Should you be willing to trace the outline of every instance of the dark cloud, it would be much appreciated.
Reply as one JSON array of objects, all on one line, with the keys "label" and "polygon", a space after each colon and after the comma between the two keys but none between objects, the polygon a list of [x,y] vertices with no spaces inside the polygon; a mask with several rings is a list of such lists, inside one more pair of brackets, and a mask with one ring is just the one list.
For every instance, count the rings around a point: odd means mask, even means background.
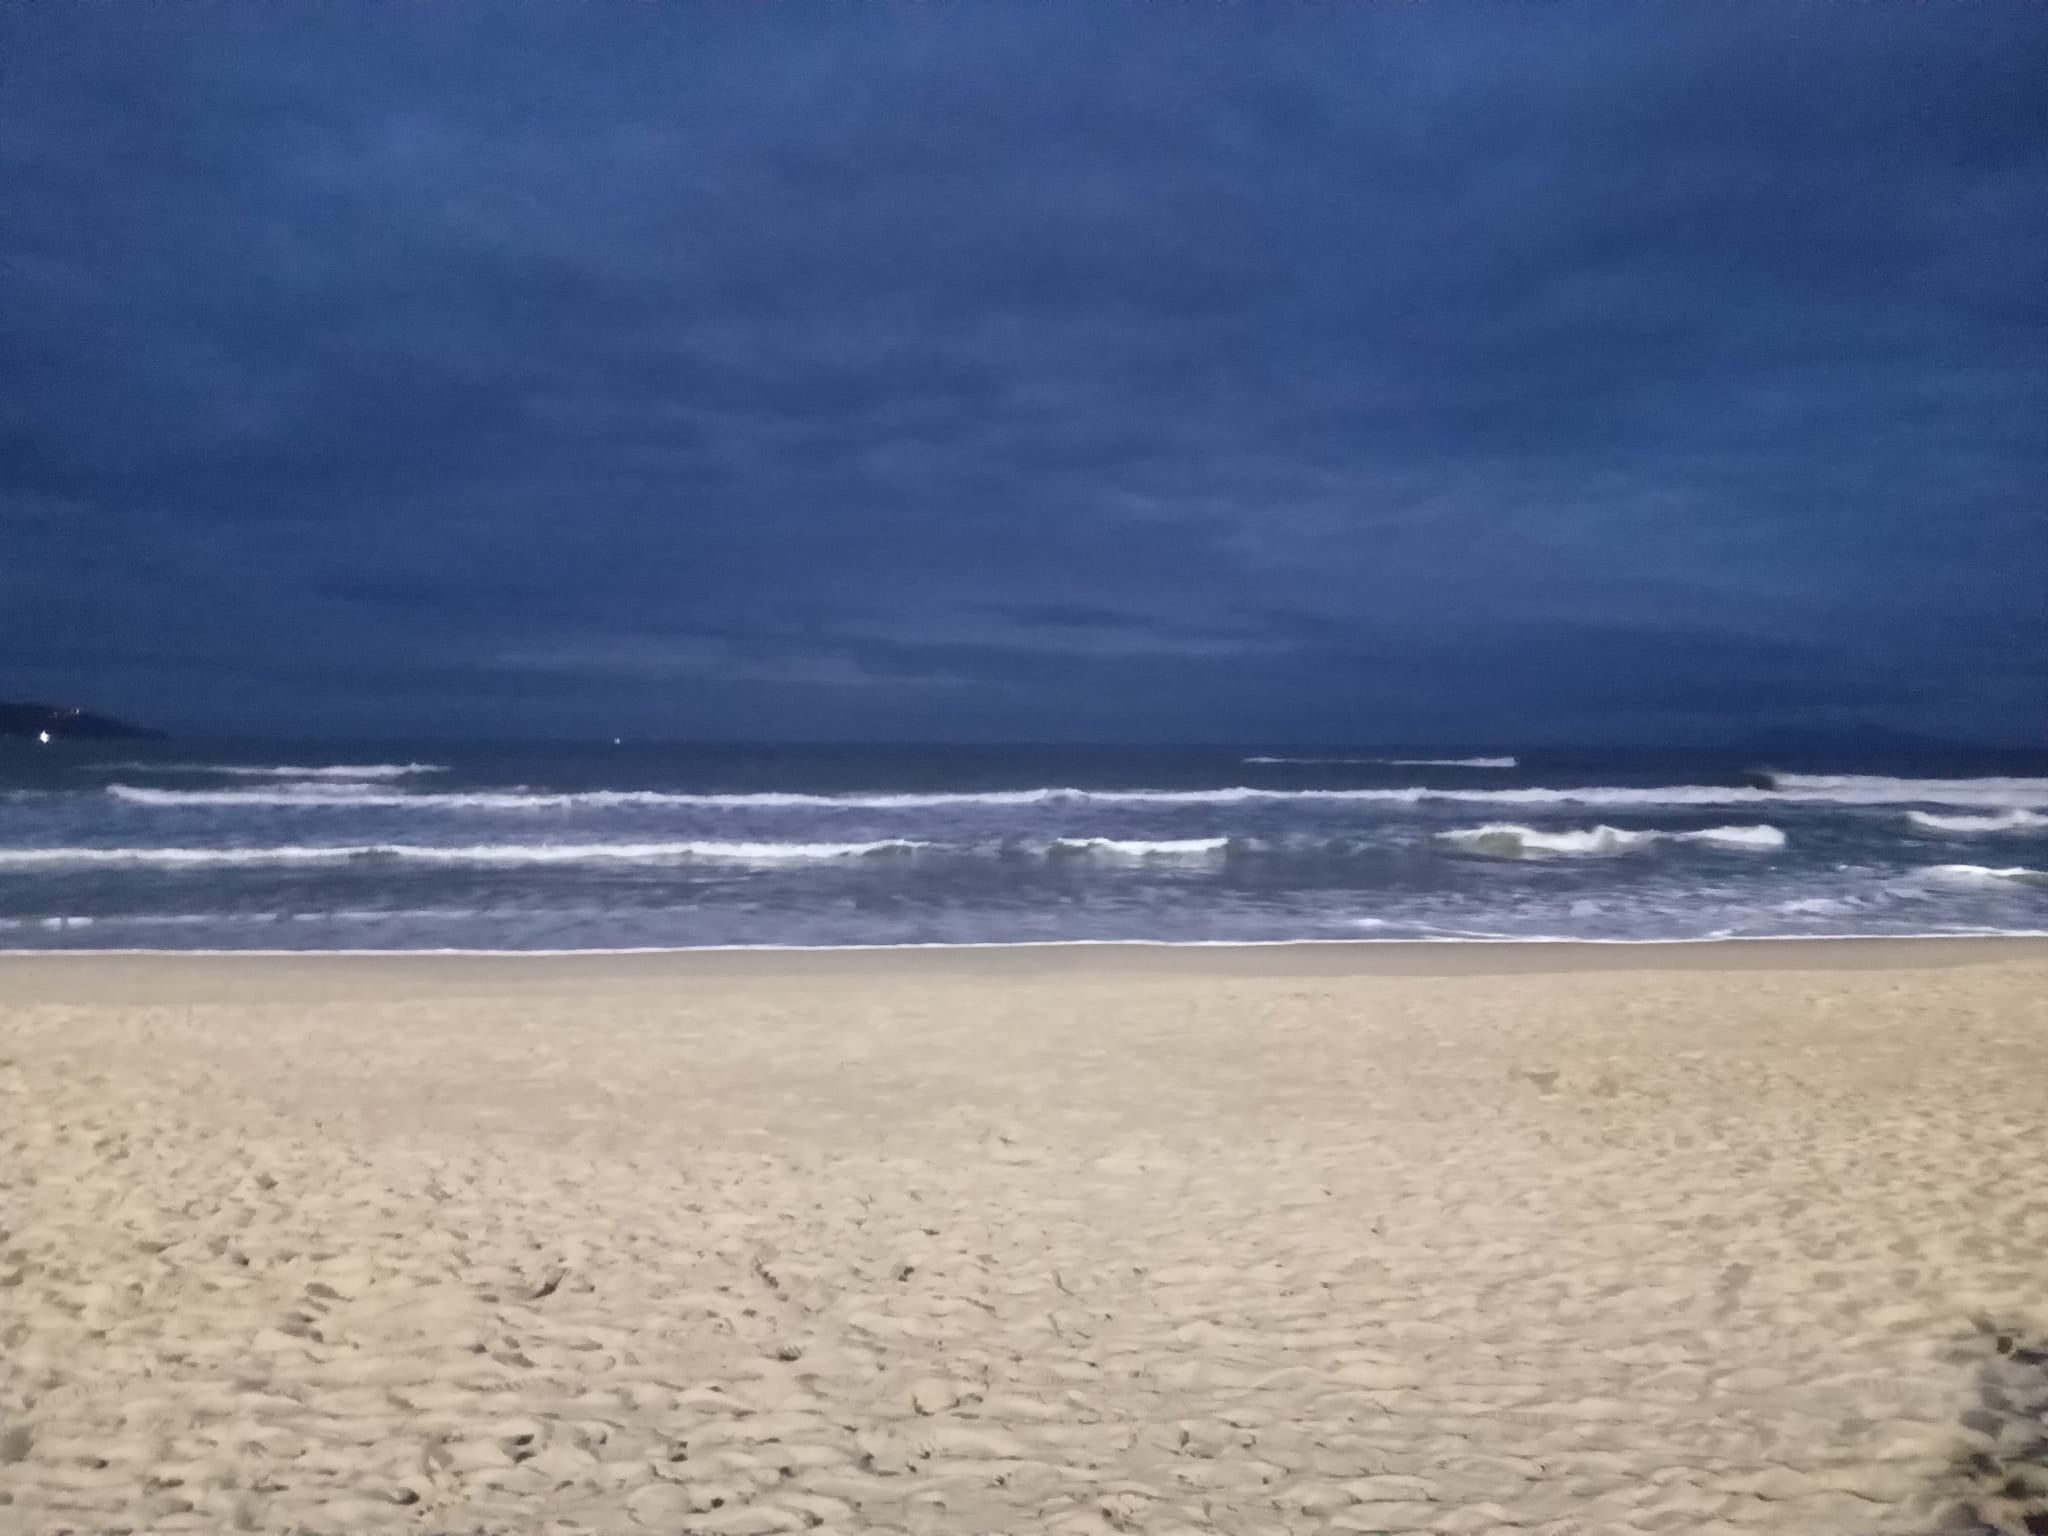
[{"label": "dark cloud", "polygon": [[0,691],[68,696],[181,726],[301,730],[1564,740],[1733,737],[1802,720],[2038,740],[2048,665],[2048,17],[2035,9],[1788,5],[1740,8],[1015,8],[353,8],[0,8],[0,263],[9,291],[0,343]]}]

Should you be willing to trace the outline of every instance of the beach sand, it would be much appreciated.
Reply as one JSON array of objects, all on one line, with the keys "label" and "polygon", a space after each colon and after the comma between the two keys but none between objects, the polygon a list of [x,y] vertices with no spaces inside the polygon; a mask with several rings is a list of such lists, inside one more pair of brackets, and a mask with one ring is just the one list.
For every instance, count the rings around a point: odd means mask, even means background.
[{"label": "beach sand", "polygon": [[22,957],[0,958],[0,1529],[1078,1532],[1922,1532],[1958,1493],[2020,1531],[2045,1365],[2029,1352],[2048,1301],[2048,946],[1921,942],[1678,947],[1386,946],[482,958]]}]

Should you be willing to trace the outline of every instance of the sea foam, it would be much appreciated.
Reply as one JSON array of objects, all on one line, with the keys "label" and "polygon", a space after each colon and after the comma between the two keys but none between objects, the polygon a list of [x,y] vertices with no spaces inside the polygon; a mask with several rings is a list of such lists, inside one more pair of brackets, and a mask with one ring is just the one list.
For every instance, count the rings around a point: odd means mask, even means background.
[{"label": "sea foam", "polygon": [[1946,882],[1969,885],[2012,885],[2048,886],[2048,871],[2018,866],[1992,867],[1969,864],[1931,866],[1924,874]]},{"label": "sea foam", "polygon": [[1457,759],[1431,758],[1424,759],[1341,756],[1276,756],[1262,755],[1243,758],[1244,763],[1254,765],[1358,765],[1436,767],[1486,769],[1512,769],[1518,766],[1518,759],[1513,756],[1461,758]]},{"label": "sea foam", "polygon": [[1949,833],[1976,834],[2035,831],[2048,827],[2048,816],[2024,809],[2012,809],[1999,813],[1980,815],[1957,814],[1949,815],[1910,810],[1905,814],[1909,824],[1925,830]]},{"label": "sea foam", "polygon": [[642,790],[555,792],[518,790],[414,791],[379,785],[296,783],[259,788],[177,789],[112,783],[105,793],[144,806],[229,805],[398,808],[505,812],[675,806],[739,810],[789,808],[899,810],[965,806],[1008,807],[1047,805],[1225,805],[1261,802],[1395,804],[1432,802],[1524,806],[1652,807],[1790,804],[1939,804],[1998,808],[2048,806],[2048,779],[1913,780],[1855,776],[1804,779],[1789,775],[1767,787],[1710,785],[1539,787],[1486,789],[1433,786],[1286,789],[1246,786],[1193,789],[1097,789],[1050,787],[1004,790],[825,794],[775,791],[738,792]]},{"label": "sea foam", "polygon": [[295,845],[256,847],[64,847],[0,850],[0,867],[53,868],[101,865],[132,865],[174,867],[233,867],[390,861],[475,866],[717,862],[762,863],[817,862],[877,855],[913,853],[934,845],[920,841],[899,839],[842,843],[752,842],[713,840],[637,843],[420,845],[410,844]]},{"label": "sea foam", "polygon": [[72,846],[0,849],[0,867],[21,869],[108,866],[216,868],[391,862],[476,866],[731,863],[760,864],[817,863],[882,856],[931,853],[963,857],[1099,858],[1118,861],[1193,859],[1221,855],[1232,846],[1228,837],[1146,840],[1099,837],[1058,837],[1047,839],[950,844],[912,838],[850,842],[745,841],[710,839],[652,842],[433,845],[393,843],[235,847],[128,846],[114,847]]},{"label": "sea foam", "polygon": [[1438,839],[1467,852],[1494,857],[1523,858],[1554,856],[1611,856],[1635,851],[1660,842],[1696,843],[1719,847],[1765,851],[1782,848],[1787,841],[1782,829],[1767,825],[1715,827],[1693,831],[1632,830],[1603,825],[1584,830],[1548,831],[1512,823],[1495,823],[1480,827],[1440,833]]},{"label": "sea foam", "polygon": [[123,771],[214,775],[236,778],[295,780],[344,780],[358,782],[392,780],[416,775],[446,772],[446,765],[413,762],[401,764],[388,763],[323,765],[234,765],[197,762],[125,762],[106,766]]}]

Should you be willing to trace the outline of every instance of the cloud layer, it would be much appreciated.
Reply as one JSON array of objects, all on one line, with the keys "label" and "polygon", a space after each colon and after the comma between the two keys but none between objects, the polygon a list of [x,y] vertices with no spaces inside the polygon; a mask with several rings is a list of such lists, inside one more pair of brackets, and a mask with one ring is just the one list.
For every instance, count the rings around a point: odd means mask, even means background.
[{"label": "cloud layer", "polygon": [[1919,8],[1390,9],[1052,6],[1023,9],[584,7],[511,10],[10,7],[1,12],[0,259],[13,301],[0,331],[0,692],[56,694],[181,725],[239,730],[1475,741],[1700,740],[1855,720],[1995,740],[2040,739],[2048,654],[2048,17],[2035,7]]}]

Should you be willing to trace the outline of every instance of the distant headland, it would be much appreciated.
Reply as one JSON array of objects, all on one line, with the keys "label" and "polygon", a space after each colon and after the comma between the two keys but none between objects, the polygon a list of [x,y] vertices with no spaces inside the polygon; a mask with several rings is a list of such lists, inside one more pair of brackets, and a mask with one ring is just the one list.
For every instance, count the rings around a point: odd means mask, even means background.
[{"label": "distant headland", "polygon": [[61,707],[29,702],[0,701],[0,737],[46,738],[52,740],[68,738],[159,738],[163,733],[76,708]]}]

